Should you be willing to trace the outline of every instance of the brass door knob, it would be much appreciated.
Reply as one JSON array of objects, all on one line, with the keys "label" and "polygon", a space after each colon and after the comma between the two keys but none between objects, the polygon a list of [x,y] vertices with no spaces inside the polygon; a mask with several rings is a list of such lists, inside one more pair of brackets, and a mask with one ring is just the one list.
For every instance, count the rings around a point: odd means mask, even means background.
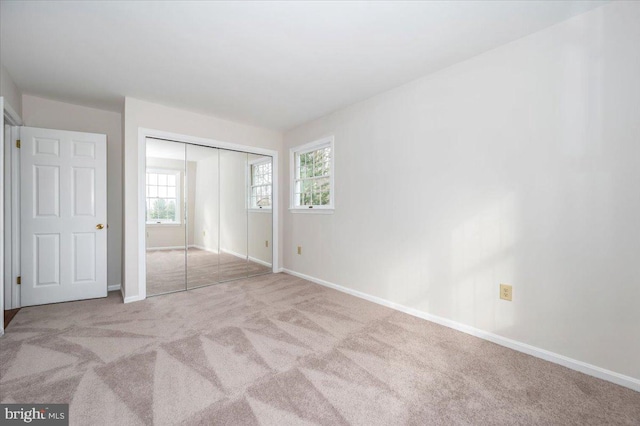
[{"label": "brass door knob", "polygon": [[98,224],[97,226],[96,224],[96,229],[100,230],[104,228],[104,225],[102,224]]}]

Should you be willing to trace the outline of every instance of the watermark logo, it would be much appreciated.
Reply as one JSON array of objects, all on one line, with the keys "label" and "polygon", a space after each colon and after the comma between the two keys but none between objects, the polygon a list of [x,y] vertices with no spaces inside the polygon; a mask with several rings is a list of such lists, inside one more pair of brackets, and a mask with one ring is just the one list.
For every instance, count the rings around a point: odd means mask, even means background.
[{"label": "watermark logo", "polygon": [[47,426],[58,426],[69,425],[69,404],[0,404],[0,425],[22,425],[29,424]]}]

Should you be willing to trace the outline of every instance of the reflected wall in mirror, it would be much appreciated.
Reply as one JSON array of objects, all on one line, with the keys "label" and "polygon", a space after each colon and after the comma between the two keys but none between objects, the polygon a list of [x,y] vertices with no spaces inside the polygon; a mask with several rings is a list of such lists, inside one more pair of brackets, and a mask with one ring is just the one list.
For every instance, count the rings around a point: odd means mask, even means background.
[{"label": "reflected wall in mirror", "polygon": [[247,247],[248,234],[247,219],[247,153],[219,149],[220,188],[220,260],[219,273],[221,282],[241,278],[248,276],[247,261],[248,252]]},{"label": "reflected wall in mirror", "polygon": [[146,143],[146,249],[146,283],[148,296],[184,290],[186,286],[186,270],[185,263],[187,240],[185,209],[193,207],[184,203],[193,204],[193,199],[185,194],[185,180],[196,171],[187,166],[185,160],[186,144],[147,138]]},{"label": "reflected wall in mirror", "polygon": [[272,169],[272,157],[248,154],[248,255],[248,275],[250,276],[268,273],[272,271]]},{"label": "reflected wall in mirror", "polygon": [[193,243],[189,245],[187,252],[187,288],[195,288],[212,284],[219,282],[219,215],[220,211],[219,194],[219,150],[215,148],[193,145],[187,145],[187,164],[192,165],[195,171],[193,178],[186,181],[189,194],[193,192],[194,202],[194,207],[187,212],[187,221],[188,235],[193,235]]}]

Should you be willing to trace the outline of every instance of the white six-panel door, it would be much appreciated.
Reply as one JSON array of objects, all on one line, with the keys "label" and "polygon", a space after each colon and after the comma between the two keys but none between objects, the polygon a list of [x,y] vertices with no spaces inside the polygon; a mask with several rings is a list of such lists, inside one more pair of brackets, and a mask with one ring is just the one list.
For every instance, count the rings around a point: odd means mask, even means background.
[{"label": "white six-panel door", "polygon": [[23,127],[20,132],[21,254],[21,306],[27,306],[107,296],[106,258],[107,248],[106,199],[106,135]]}]

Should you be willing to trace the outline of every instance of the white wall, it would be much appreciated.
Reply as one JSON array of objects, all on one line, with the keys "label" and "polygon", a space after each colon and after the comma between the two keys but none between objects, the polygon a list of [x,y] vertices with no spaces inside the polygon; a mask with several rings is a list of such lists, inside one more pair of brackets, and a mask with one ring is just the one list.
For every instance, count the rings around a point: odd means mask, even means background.
[{"label": "white wall", "polygon": [[[194,234],[194,242],[197,247],[217,253],[219,241],[225,250],[244,255],[248,253],[249,257],[270,264],[272,260],[272,216],[270,212],[245,212],[248,196],[245,192],[248,176],[248,168],[245,159],[263,158],[252,154],[248,156],[233,152],[216,150],[192,145],[188,147],[189,158],[200,158],[197,164],[195,207],[191,214]],[[220,179],[227,184],[223,188],[219,188],[219,163],[218,154],[222,163]],[[222,207],[222,220],[220,221],[220,211]],[[265,241],[270,241],[267,248]],[[220,224],[221,232],[217,229]]]},{"label": "white wall", "polygon": [[121,284],[122,232],[122,129],[122,117],[119,113],[54,101],[28,95],[22,95],[22,116],[25,126],[85,132],[107,134],[107,216],[108,226],[107,280],[109,286]]},{"label": "white wall", "polygon": [[216,253],[219,251],[219,233],[218,229],[219,225],[219,207],[218,150],[202,147],[188,146],[188,153],[193,152],[194,155],[200,155],[201,159],[197,163],[195,197],[195,208],[192,213],[194,233],[194,242],[197,247]]},{"label": "white wall", "polygon": [[230,121],[215,117],[200,114],[126,97],[124,117],[124,176],[126,184],[124,189],[125,235],[123,259],[124,277],[124,292],[126,300],[134,300],[139,297],[138,274],[139,257],[138,250],[138,134],[139,128],[150,128],[175,133],[264,148],[281,151],[282,145],[282,134],[276,131]]},{"label": "white wall", "polygon": [[219,190],[220,196],[220,251],[247,257],[248,251],[248,220],[246,191],[247,187],[247,161],[248,157],[246,153],[224,150],[220,150],[220,186]]},{"label": "white wall", "polygon": [[[285,133],[285,149],[334,133],[335,137],[336,210],[334,215],[285,214],[284,264],[286,268],[639,379],[640,375],[640,261],[640,118],[640,3],[615,2]],[[513,284],[513,303],[497,299],[500,282]],[[297,245],[304,247],[302,256],[294,253]],[[283,188],[288,206],[288,184]]]},{"label": "white wall", "polygon": [[[270,210],[258,212],[249,210],[248,215],[248,255],[250,260],[257,260],[267,264],[272,264],[272,213]],[[268,246],[264,243],[268,240]]]},{"label": "white wall", "polygon": [[21,117],[22,115],[22,94],[19,88],[15,84],[12,78],[4,66],[0,66],[0,96],[4,97],[4,108],[10,109]]}]

